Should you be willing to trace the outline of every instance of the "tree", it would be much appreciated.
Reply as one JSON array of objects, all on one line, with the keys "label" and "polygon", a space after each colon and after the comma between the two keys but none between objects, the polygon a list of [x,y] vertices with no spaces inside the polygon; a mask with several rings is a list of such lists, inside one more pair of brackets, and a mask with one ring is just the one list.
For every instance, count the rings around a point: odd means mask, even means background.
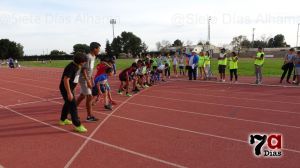
[{"label": "tree", "polygon": [[122,54],[122,44],[121,37],[119,36],[115,38],[114,39],[112,43],[111,42],[111,47],[113,55],[116,55],[117,58],[121,52]]},{"label": "tree", "polygon": [[142,51],[143,47],[142,40],[131,32],[122,32],[120,36],[115,37],[111,45],[112,51],[117,57],[120,53],[125,53],[134,55],[135,56],[139,55]]},{"label": "tree", "polygon": [[148,51],[148,47],[144,41],[142,44],[142,52],[145,53]]},{"label": "tree", "polygon": [[251,48],[251,42],[247,39],[243,40],[241,43],[241,47],[244,48]]},{"label": "tree", "polygon": [[112,48],[108,39],[106,42],[105,52],[106,52],[108,56],[112,56],[113,52],[112,54]]},{"label": "tree", "polygon": [[1,39],[0,42],[0,57],[4,59],[6,59],[10,57],[14,58],[15,59],[19,58],[24,56],[23,46],[20,44],[13,41],[11,41],[8,39]]},{"label": "tree", "polygon": [[200,46],[204,45],[204,42],[203,41],[199,41],[197,44],[198,45],[202,45]]},{"label": "tree", "polygon": [[[231,44],[234,48],[236,50],[241,50],[239,49],[246,47],[244,48],[250,47],[251,43],[250,42],[247,38],[246,36],[240,35],[241,36],[234,37],[231,43]],[[250,45],[248,43],[249,41]]]},{"label": "tree", "polygon": [[90,51],[90,47],[88,45],[84,44],[77,44],[73,46],[73,53],[77,53],[80,52],[85,53],[89,53]]},{"label": "tree", "polygon": [[274,48],[274,38],[270,38],[267,44],[267,47],[272,48]]},{"label": "tree", "polygon": [[173,42],[172,47],[182,47],[183,46],[183,42],[180,40],[178,39]]},{"label": "tree", "polygon": [[267,46],[267,42],[260,40],[255,40],[252,44],[254,48],[263,47],[261,48],[266,48]]},{"label": "tree", "polygon": [[166,49],[167,48],[171,47],[172,46],[170,42],[171,41],[165,40],[164,40],[160,43],[162,44],[162,48]]},{"label": "tree", "polygon": [[186,42],[187,46],[189,46],[193,45],[193,42],[189,40]]},{"label": "tree", "polygon": [[66,55],[66,52],[57,50],[52,50],[50,53],[51,56],[57,56]]},{"label": "tree", "polygon": [[280,34],[276,35],[274,38],[274,43],[273,41],[274,47],[286,47],[287,44],[286,44],[284,35]]},{"label": "tree", "polygon": [[160,51],[162,47],[161,42],[158,42],[156,43],[157,51]]}]

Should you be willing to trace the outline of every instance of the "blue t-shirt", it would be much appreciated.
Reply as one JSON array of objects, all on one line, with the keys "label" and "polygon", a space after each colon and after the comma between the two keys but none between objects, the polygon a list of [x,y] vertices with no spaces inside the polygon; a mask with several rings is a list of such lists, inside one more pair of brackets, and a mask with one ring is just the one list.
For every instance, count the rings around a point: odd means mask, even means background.
[{"label": "blue t-shirt", "polygon": [[103,74],[99,76],[94,80],[95,85],[99,84],[98,83],[103,85],[106,84],[107,84],[108,76],[107,74]]},{"label": "blue t-shirt", "polygon": [[10,64],[13,64],[14,60],[11,58],[9,58],[8,61]]},{"label": "blue t-shirt", "polygon": [[300,58],[299,57],[295,57],[295,67],[299,68],[300,66]]},{"label": "blue t-shirt", "polygon": [[288,54],[287,57],[287,61],[290,62],[291,62],[295,59],[295,55],[291,54]]}]

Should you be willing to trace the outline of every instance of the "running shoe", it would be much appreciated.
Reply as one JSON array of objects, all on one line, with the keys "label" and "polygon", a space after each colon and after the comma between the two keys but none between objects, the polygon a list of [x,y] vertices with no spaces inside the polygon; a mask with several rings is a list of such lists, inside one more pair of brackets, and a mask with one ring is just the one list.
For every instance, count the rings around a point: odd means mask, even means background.
[{"label": "running shoe", "polygon": [[99,120],[100,119],[98,119],[93,116],[88,116],[86,120],[88,122],[95,122]]},{"label": "running shoe", "polygon": [[112,110],[112,106],[109,104],[110,105],[106,105],[103,107],[107,110]]},{"label": "running shoe", "polygon": [[82,125],[78,126],[80,127],[75,127],[75,129],[74,129],[76,132],[83,133],[87,132],[87,129]]},{"label": "running shoe", "polygon": [[132,95],[128,93],[125,95],[128,97],[132,97]]},{"label": "running shoe", "polygon": [[59,123],[59,125],[63,126],[66,125],[72,125],[72,121],[71,121],[67,119],[63,121],[60,120]]}]

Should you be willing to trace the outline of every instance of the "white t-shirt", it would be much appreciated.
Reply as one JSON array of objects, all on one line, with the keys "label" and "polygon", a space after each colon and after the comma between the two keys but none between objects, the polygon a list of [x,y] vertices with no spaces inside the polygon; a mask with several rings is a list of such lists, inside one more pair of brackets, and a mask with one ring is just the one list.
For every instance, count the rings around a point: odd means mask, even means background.
[{"label": "white t-shirt", "polygon": [[175,57],[173,59],[173,65],[177,65],[178,63],[178,59],[179,58]]},{"label": "white t-shirt", "polygon": [[220,53],[220,58],[225,58],[226,54],[227,53]]},{"label": "white t-shirt", "polygon": [[165,70],[165,64],[164,66],[163,64],[159,66],[158,69],[159,70]]},{"label": "white t-shirt", "polygon": [[[83,65],[82,69],[83,68],[87,70],[87,77],[90,78],[92,77],[94,68],[95,61],[96,57],[91,55],[90,52],[87,56],[87,62]],[[80,75],[80,81],[84,81],[84,77],[82,72]]]}]

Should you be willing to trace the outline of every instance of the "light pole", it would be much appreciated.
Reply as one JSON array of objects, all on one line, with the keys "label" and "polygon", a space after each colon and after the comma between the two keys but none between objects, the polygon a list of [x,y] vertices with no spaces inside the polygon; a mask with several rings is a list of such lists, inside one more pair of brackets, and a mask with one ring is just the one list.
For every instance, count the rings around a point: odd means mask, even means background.
[{"label": "light pole", "polygon": [[299,34],[299,29],[300,23],[298,23],[297,36],[296,47],[298,47]]},{"label": "light pole", "polygon": [[255,28],[253,28],[252,43],[252,47],[254,48],[254,44],[255,32]]},{"label": "light pole", "polygon": [[113,34],[113,40],[115,38],[114,27],[114,26],[116,23],[116,19],[111,19],[110,22],[111,26],[112,24]]},{"label": "light pole", "polygon": [[208,40],[207,40],[210,44],[210,35],[211,27],[210,29],[211,16],[209,16],[208,21]]}]

